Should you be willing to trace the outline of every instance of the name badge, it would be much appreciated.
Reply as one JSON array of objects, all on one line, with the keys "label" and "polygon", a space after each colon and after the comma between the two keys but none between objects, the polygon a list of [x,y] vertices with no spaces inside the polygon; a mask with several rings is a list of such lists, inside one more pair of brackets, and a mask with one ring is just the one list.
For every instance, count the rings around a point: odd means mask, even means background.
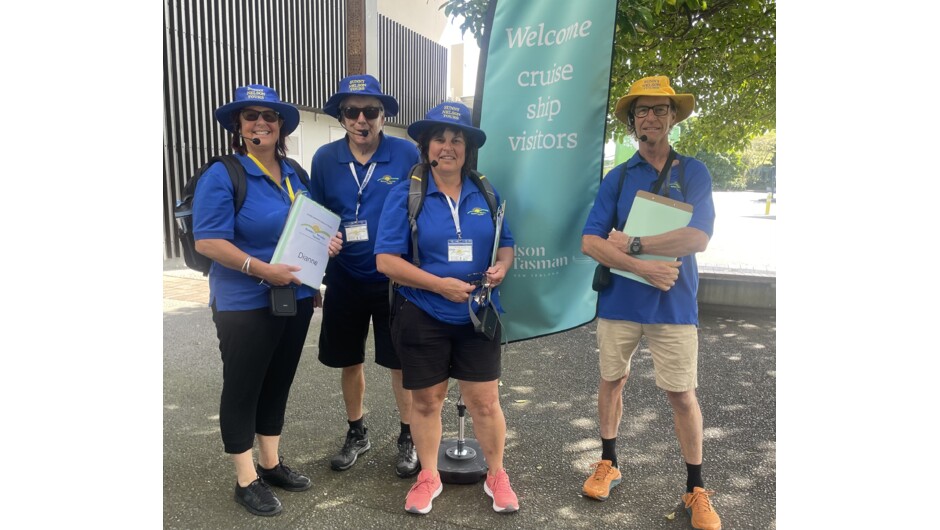
[{"label": "name badge", "polygon": [[364,221],[351,222],[344,224],[346,232],[346,242],[360,242],[369,240],[367,225],[367,221],[363,220]]},{"label": "name badge", "polygon": [[450,262],[469,262],[473,260],[472,251],[472,240],[462,240],[452,239],[448,241],[448,258]]}]

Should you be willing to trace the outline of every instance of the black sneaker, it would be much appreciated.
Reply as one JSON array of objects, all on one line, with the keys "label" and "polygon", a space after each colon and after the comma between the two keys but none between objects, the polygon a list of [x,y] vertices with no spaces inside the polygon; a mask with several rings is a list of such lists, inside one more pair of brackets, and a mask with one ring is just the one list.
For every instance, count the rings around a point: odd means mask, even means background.
[{"label": "black sneaker", "polygon": [[367,451],[372,447],[367,433],[368,429],[364,427],[362,431],[348,430],[344,444],[339,453],[332,457],[331,462],[331,467],[333,470],[340,471],[348,469],[354,465],[359,455]]},{"label": "black sneaker", "polygon": [[415,475],[419,470],[419,463],[411,434],[407,434],[402,438],[401,436],[398,443],[398,455],[396,467],[396,474],[401,478],[406,478]]},{"label": "black sneaker", "polygon": [[234,497],[236,502],[244,506],[250,513],[261,516],[271,516],[279,514],[282,510],[282,505],[270,488],[260,477],[246,487],[240,487],[236,481],[235,493]]},{"label": "black sneaker", "polygon": [[312,481],[307,477],[292,470],[287,466],[283,464],[283,457],[279,457],[279,463],[273,469],[265,469],[260,466],[260,463],[256,465],[256,470],[260,478],[267,484],[281,488],[287,491],[298,492],[308,490],[312,485]]}]

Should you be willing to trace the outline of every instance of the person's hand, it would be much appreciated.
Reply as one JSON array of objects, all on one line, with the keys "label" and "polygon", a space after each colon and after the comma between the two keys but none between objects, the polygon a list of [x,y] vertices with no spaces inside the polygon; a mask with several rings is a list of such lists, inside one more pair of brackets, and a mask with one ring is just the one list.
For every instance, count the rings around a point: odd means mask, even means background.
[{"label": "person's hand", "polygon": [[667,291],[674,286],[679,274],[680,261],[657,261],[653,260],[649,261],[640,260],[642,265],[638,274],[649,282],[655,287],[663,291]]},{"label": "person's hand", "polygon": [[343,243],[343,239],[342,232],[338,231],[329,242],[328,252],[329,258],[335,257],[339,254],[342,249]]},{"label": "person's hand", "polygon": [[453,302],[466,302],[475,288],[473,285],[455,278],[442,278],[443,282],[441,286],[437,292],[447,299]]},{"label": "person's hand", "polygon": [[273,286],[283,286],[292,283],[299,285],[303,282],[292,273],[301,270],[301,266],[282,264],[269,264],[261,278]]},{"label": "person's hand", "polygon": [[322,307],[322,298],[319,290],[314,291],[313,302],[313,306],[314,308],[318,308]]},{"label": "person's hand", "polygon": [[503,264],[496,262],[493,266],[488,268],[485,273],[486,275],[486,286],[494,288],[501,284],[507,272],[504,268]]},{"label": "person's hand", "polygon": [[628,247],[630,236],[623,232],[617,231],[616,229],[612,229],[609,234],[607,240],[612,244],[619,250],[624,253],[628,253]]}]

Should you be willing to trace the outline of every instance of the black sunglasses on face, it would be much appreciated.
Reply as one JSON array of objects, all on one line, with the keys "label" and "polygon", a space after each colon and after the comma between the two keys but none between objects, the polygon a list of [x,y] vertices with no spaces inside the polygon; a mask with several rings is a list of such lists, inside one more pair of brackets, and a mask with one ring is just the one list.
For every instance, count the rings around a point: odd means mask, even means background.
[{"label": "black sunglasses on face", "polygon": [[344,117],[351,120],[357,120],[361,112],[364,114],[367,120],[373,120],[377,118],[382,110],[381,108],[372,106],[360,108],[358,107],[346,107],[342,109]]},{"label": "black sunglasses on face", "polygon": [[241,118],[249,122],[252,122],[257,120],[259,116],[267,122],[272,123],[276,122],[279,118],[279,114],[273,110],[260,111],[249,109],[241,110]]}]

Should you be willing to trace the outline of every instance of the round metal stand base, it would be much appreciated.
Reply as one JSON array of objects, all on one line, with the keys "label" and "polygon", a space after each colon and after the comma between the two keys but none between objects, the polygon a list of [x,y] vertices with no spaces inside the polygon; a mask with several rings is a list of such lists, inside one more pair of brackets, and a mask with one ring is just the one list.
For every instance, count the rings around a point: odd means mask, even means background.
[{"label": "round metal stand base", "polygon": [[476,439],[464,439],[463,455],[456,455],[457,442],[456,438],[442,440],[438,454],[438,469],[442,482],[453,484],[475,484],[485,477],[488,469],[481,449]]}]

